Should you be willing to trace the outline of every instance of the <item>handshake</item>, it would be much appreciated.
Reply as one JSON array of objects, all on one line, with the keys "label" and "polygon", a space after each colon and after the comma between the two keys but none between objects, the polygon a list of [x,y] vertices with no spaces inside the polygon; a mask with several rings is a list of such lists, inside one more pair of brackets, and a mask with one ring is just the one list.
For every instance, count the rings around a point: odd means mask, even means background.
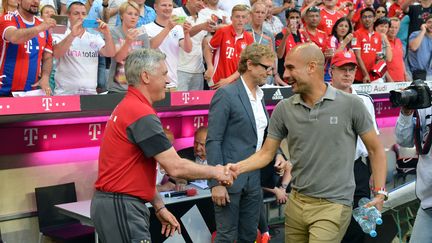
[{"label": "handshake", "polygon": [[[214,179],[216,179],[221,185],[226,186],[232,186],[234,180],[242,173],[261,168],[246,167],[242,161],[238,163],[229,163],[225,166],[219,165],[214,166],[215,174]],[[276,173],[282,176],[286,169],[290,169],[292,166],[290,162],[286,160],[281,156],[276,156],[275,165],[274,165]]]}]

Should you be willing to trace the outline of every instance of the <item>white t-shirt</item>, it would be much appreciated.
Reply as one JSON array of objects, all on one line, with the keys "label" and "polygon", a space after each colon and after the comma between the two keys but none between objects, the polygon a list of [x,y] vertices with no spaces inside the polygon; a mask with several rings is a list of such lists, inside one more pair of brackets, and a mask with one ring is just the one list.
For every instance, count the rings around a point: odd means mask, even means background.
[{"label": "white t-shirt", "polygon": [[218,2],[218,8],[227,12],[229,16],[231,16],[231,12],[233,7],[236,5],[240,4],[244,4],[250,6],[250,0],[223,0]]},{"label": "white t-shirt", "polygon": [[226,24],[231,24],[230,14],[229,14],[225,11],[221,9],[214,10],[209,8],[203,8],[199,13],[199,19],[205,20],[206,21],[210,19],[213,14],[217,16],[218,18],[226,21]]},{"label": "white t-shirt", "polygon": [[[81,38],[77,37],[74,39],[69,49],[64,56],[58,59],[55,75],[54,77],[56,85],[55,92],[56,95],[79,94],[96,94],[98,66],[98,58],[100,49],[105,45],[105,41],[98,35],[89,33],[88,31],[85,31]],[[53,34],[53,44],[54,45],[60,42],[70,33],[70,28],[63,34]]]},{"label": "white t-shirt", "polygon": [[[178,70],[189,73],[202,73],[206,70],[204,68],[203,59],[202,42],[206,35],[207,35],[207,31],[201,31],[192,37],[191,36],[192,44],[192,50],[190,53],[186,53],[181,47],[180,49],[178,66]],[[205,20],[198,18],[195,20],[193,16],[188,16],[184,10],[182,6],[177,8],[173,9],[173,15],[180,16],[185,16],[187,21],[193,26],[206,22]]]},{"label": "white t-shirt", "polygon": [[[169,87],[177,87],[177,73],[180,48],[179,43],[180,40],[184,39],[184,34],[182,26],[176,25],[170,32],[159,46],[159,50],[164,53],[165,53],[167,57],[165,61],[168,69]],[[146,30],[150,39],[154,37],[160,33],[164,28],[164,27],[156,23],[157,22],[152,22],[152,23],[145,25]]]}]

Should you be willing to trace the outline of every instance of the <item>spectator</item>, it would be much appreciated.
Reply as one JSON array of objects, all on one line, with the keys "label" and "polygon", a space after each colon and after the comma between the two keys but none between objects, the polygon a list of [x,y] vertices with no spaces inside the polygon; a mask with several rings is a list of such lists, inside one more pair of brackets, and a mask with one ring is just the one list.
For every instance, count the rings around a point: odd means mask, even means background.
[{"label": "spectator", "polygon": [[324,81],[329,82],[331,81],[331,77],[329,73],[331,60],[334,54],[338,52],[352,50],[351,42],[353,38],[353,28],[350,21],[347,17],[343,17],[340,19],[338,19],[332,29],[332,34],[327,40],[327,44],[324,53],[326,60],[325,74]]},{"label": "spectator", "polygon": [[[365,106],[373,122],[376,133],[379,134],[378,129],[376,125],[374,104],[372,99],[369,95],[362,93],[357,93],[352,86],[357,67],[356,57],[352,51],[341,51],[336,53],[331,62],[332,86],[335,88],[350,94],[353,94],[360,98],[362,102]],[[370,188],[369,183],[371,175],[369,164],[368,152],[363,142],[358,137],[356,148],[354,166],[354,177],[355,181],[354,202],[353,206],[354,208],[358,207],[358,202],[362,197],[370,198]],[[342,242],[345,243],[363,243],[366,235],[362,230],[358,223],[351,216],[351,221]]]},{"label": "spectator", "polygon": [[[377,58],[377,61],[382,60],[386,63],[388,62],[386,61],[391,61],[393,57],[393,49],[392,49],[388,39],[387,36],[388,31],[390,27],[390,19],[386,17],[381,17],[383,18],[378,18],[374,23],[374,31],[381,35],[382,43],[382,55],[379,55],[379,58]],[[380,77],[386,82],[394,82],[393,79],[388,72],[385,72],[384,77]]]},{"label": "spectator", "polygon": [[403,1],[404,0],[395,0],[391,5],[388,12],[388,17],[393,18],[391,17],[396,17],[400,19],[401,20],[404,16],[404,14],[400,6]]},{"label": "spectator", "polygon": [[361,19],[362,27],[354,32],[354,38],[352,42],[354,52],[356,56],[359,68],[357,71],[355,78],[355,83],[369,83],[375,80],[371,80],[371,72],[374,66],[378,59],[377,56],[378,54],[382,53],[382,42],[381,35],[373,31],[373,27],[375,14],[374,10],[371,8],[366,8],[361,11]]},{"label": "spectator", "polygon": [[[204,90],[204,77],[203,75],[205,70],[204,66],[203,51],[204,45],[208,45],[208,41],[204,41],[208,28],[210,31],[210,19],[206,20],[198,17],[200,11],[204,8],[204,4],[203,0],[188,0],[184,6],[176,8],[172,11],[175,16],[180,16],[185,17],[187,22],[191,23],[192,27],[191,31],[192,51],[188,53],[180,49],[178,68],[177,74],[178,76],[177,91]],[[193,31],[195,26],[197,29]]]},{"label": "spectator", "polygon": [[[51,5],[45,5],[41,8],[40,13],[40,15],[43,20],[51,18],[51,16],[55,15],[56,13],[56,12],[55,8]],[[55,90],[55,82],[54,78],[56,66],[56,61],[57,60],[53,59],[52,68],[52,70],[50,74],[49,81],[50,88],[51,90]],[[52,34],[52,29],[49,29],[49,33]]]},{"label": "spectator", "polygon": [[376,17],[375,15],[375,20],[377,20],[384,17],[388,17],[388,13],[386,7],[387,6],[381,5],[379,6],[375,9]]},{"label": "spectator", "polygon": [[404,56],[404,52],[405,48],[402,44],[399,38],[396,37],[399,30],[400,25],[400,21],[396,16],[390,19],[391,24],[387,34],[388,41],[390,46],[392,50],[392,59],[387,61],[387,69],[389,74],[392,78],[394,82],[401,82],[409,80],[408,76],[405,71]]},{"label": "spectator", "polygon": [[[134,1],[139,7],[139,16],[138,20],[136,24],[136,27],[140,27],[143,25],[149,24],[155,21],[156,17],[156,13],[154,9],[145,5],[146,0],[131,0],[129,1]],[[121,24],[120,15],[117,15],[116,26],[122,25]]]},{"label": "spectator", "polygon": [[286,11],[286,19],[288,24],[287,27],[283,29],[281,33],[278,33],[275,37],[276,46],[277,54],[278,58],[282,58],[294,47],[298,44],[306,42],[307,40],[303,33],[300,30],[301,23],[300,22],[300,12],[295,9],[290,9]]},{"label": "spectator", "polygon": [[[345,93],[334,88],[323,82],[324,74],[324,56],[319,48],[315,44],[307,43],[295,47],[286,57],[284,78],[292,86],[293,96],[278,103],[273,112],[271,117],[267,136],[263,146],[257,153],[242,161],[228,165],[233,171],[240,175],[263,167],[273,159],[282,139],[287,138],[290,160],[292,164],[292,188],[285,211],[285,242],[340,242],[351,219],[353,195],[355,186],[353,172],[353,167],[357,136],[361,137],[368,150],[371,161],[374,187],[378,189],[374,198],[367,206],[376,206],[381,210],[385,197],[386,159],[383,147],[373,127],[373,122],[360,98]],[[328,153],[337,147],[341,153]],[[276,166],[286,168],[283,163]],[[339,132],[343,130],[350,132]]]},{"label": "spectator", "polygon": [[[92,221],[100,240],[105,243],[130,242],[134,241],[151,242],[151,237],[149,229],[150,212],[145,203],[151,202],[156,216],[162,224],[162,232],[166,237],[174,235],[175,231],[180,231],[180,225],[175,217],[169,212],[156,189],[156,160],[172,176],[194,179],[202,178],[223,181],[229,186],[232,182],[232,177],[224,166],[213,167],[201,165],[180,158],[166,137],[152,104],[165,98],[165,88],[168,70],[164,61],[166,55],[157,50],[147,49],[138,49],[129,54],[125,64],[126,77],[130,85],[124,99],[117,106],[107,123],[100,150],[97,180],[95,184],[96,191],[93,197],[90,212]],[[124,234],[126,229],[130,234]],[[116,210],[120,208],[124,210]]]},{"label": "spectator", "polygon": [[[88,0],[86,3],[86,9],[88,9],[88,13],[87,18],[90,19],[102,19],[106,23],[108,23],[110,16],[110,11],[108,7],[110,1],[106,0]],[[106,57],[99,55],[98,60],[97,84],[97,93],[107,92],[107,86],[106,67],[107,69],[106,61]],[[94,29],[88,29],[91,33],[100,35],[100,33]]]},{"label": "spectator", "polygon": [[[282,76],[284,71],[284,61],[283,59],[289,51],[297,45],[306,42],[307,40],[303,33],[299,30],[300,26],[300,12],[295,9],[290,9],[286,11],[286,22],[288,23],[287,27],[283,29],[281,33],[277,34],[275,37],[276,51],[278,59],[278,72],[279,76]],[[283,82],[283,86],[287,86],[286,82]]]},{"label": "spectator", "polygon": [[338,10],[336,6],[337,0],[323,0],[324,6],[321,10],[320,14],[321,16],[321,20],[319,26],[318,24],[318,29],[324,31],[327,35],[331,35],[331,31],[333,27],[337,20],[345,16],[343,12]]},{"label": "spectator", "polygon": [[232,10],[231,20],[232,24],[228,26],[218,29],[210,40],[209,45],[210,48],[205,49],[205,55],[207,67],[205,74],[205,79],[208,81],[209,85],[212,89],[216,89],[228,84],[237,79],[240,75],[237,70],[240,57],[240,54],[245,47],[253,43],[253,38],[249,33],[245,31],[244,27],[247,23],[249,19],[249,7],[246,5],[236,5]]},{"label": "spectator", "polygon": [[[263,24],[267,14],[267,10],[266,5],[262,2],[256,2],[252,5],[251,12],[251,19],[250,24],[245,25],[245,30],[253,36],[254,42],[260,44],[267,45],[273,50],[275,49],[274,38],[271,32],[264,28]],[[276,74],[272,74],[267,77],[267,84],[274,84],[274,79]],[[274,64],[276,67],[276,58]],[[280,79],[278,73],[277,75]]]},{"label": "spectator", "polygon": [[96,94],[97,81],[98,59],[99,53],[107,57],[112,57],[115,53],[115,48],[108,25],[101,20],[97,20],[99,25],[98,29],[105,38],[105,42],[100,35],[93,34],[86,30],[82,25],[84,19],[87,15],[86,9],[84,4],[80,2],[72,2],[68,7],[67,12],[70,26],[64,34],[54,34],[54,57],[58,59],[56,71],[54,79],[56,84],[55,91],[55,95],[80,94]]},{"label": "spectator", "polygon": [[136,24],[139,18],[139,6],[133,1],[127,2],[120,5],[119,12],[120,18],[122,23],[121,26],[112,27],[111,30],[113,40],[115,44],[116,54],[112,57],[110,71],[109,70],[108,88],[109,92],[126,92],[128,87],[128,86],[124,71],[124,63],[127,56],[131,51],[140,48],[149,48],[149,39],[144,27],[136,28]]},{"label": "spectator", "polygon": [[281,32],[284,26],[279,18],[279,17],[274,16],[272,12],[273,6],[273,1],[271,0],[264,0],[264,2],[266,5],[267,9],[267,13],[266,18],[263,24],[263,27],[272,32],[272,37]]},{"label": "spectator", "polygon": [[412,32],[420,30],[421,25],[426,22],[425,20],[428,16],[432,14],[432,0],[419,0],[418,2],[421,4],[414,4],[418,0],[405,0],[402,4],[401,8],[406,15],[409,16],[410,20],[408,32],[408,37],[409,35],[410,37]]},{"label": "spectator", "polygon": [[208,20],[212,18],[212,15],[215,15],[220,21],[221,22],[216,24],[229,24],[231,23],[230,18],[230,14],[227,12],[217,7],[218,5],[219,0],[205,0],[204,2],[206,3],[206,7],[199,12],[199,18],[203,19],[204,20]]},{"label": "spectator", "polygon": [[413,32],[409,38],[408,63],[409,62],[413,80],[419,79],[424,80],[432,80],[432,13],[426,19],[425,23],[421,25],[421,30]]},{"label": "spectator", "polygon": [[[362,0],[359,8],[358,8],[352,18],[352,23],[355,30],[357,30],[363,28],[363,23],[361,19],[361,11],[364,9],[369,8],[375,11],[374,4],[374,0],[363,0],[363,2]],[[373,22],[375,20],[374,18]],[[374,13],[375,15],[375,12]]]},{"label": "spectator", "polygon": [[44,5],[41,9],[40,11],[40,15],[43,20],[51,18],[51,16],[56,15],[56,11],[54,7],[51,5]]},{"label": "spectator", "polygon": [[7,13],[12,13],[16,11],[18,7],[18,3],[17,0],[2,0],[2,15],[9,14]]},{"label": "spectator", "polygon": [[[239,68],[240,78],[232,84],[220,88],[212,98],[209,111],[209,125],[206,146],[208,164],[213,165],[224,165],[232,161],[238,161],[247,157],[259,150],[264,140],[264,136],[268,121],[268,115],[264,103],[262,90],[259,86],[265,84],[267,76],[271,74],[275,58],[274,51],[268,46],[255,43],[246,47],[241,54]],[[259,216],[262,200],[262,196],[260,184],[260,170],[255,171],[239,176],[231,188],[220,186],[213,180],[209,181],[215,209],[215,217],[217,233],[214,242],[255,242]],[[235,25],[237,12],[233,12],[232,19]]]},{"label": "spectator", "polygon": [[52,66],[52,37],[47,30],[56,26],[55,20],[49,18],[44,21],[34,15],[39,14],[39,2],[30,0],[19,0],[18,8],[16,12],[11,13],[1,16],[0,25],[0,32],[2,35],[0,42],[3,54],[0,59],[0,96],[11,96],[11,92],[16,91],[28,91],[37,86],[41,87],[46,95],[51,95],[51,90],[49,84],[49,77]]},{"label": "spectator", "polygon": [[145,25],[145,27],[150,39],[150,47],[154,49],[158,48],[169,57],[165,60],[168,68],[168,83],[167,87],[172,88],[177,87],[178,77],[177,73],[180,49],[181,47],[185,52],[190,53],[192,50],[192,41],[189,32],[191,28],[190,23],[186,22],[180,25],[176,22],[178,18],[172,16],[173,6],[173,0],[156,0],[154,4],[157,15],[156,20],[149,24]]},{"label": "spectator", "polygon": [[250,8],[251,4],[250,5],[250,0],[232,0],[226,1],[228,0],[220,0],[218,3],[218,8],[226,12],[231,16],[233,13],[233,8],[237,5],[245,5]]},{"label": "spectator", "polygon": [[314,43],[323,51],[324,51],[326,43],[327,43],[327,34],[317,28],[320,22],[320,9],[314,6],[306,10],[304,18],[305,24],[305,32],[306,38],[310,41]]}]

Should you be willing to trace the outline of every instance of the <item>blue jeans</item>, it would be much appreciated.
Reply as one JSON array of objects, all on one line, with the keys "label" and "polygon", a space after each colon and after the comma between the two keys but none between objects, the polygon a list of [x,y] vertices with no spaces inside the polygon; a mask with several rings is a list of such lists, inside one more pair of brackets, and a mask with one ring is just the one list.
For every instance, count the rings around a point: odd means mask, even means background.
[{"label": "blue jeans", "polygon": [[427,209],[429,210],[424,210],[420,207],[417,213],[412,233],[410,240],[410,243],[423,243],[432,242],[432,230],[431,232],[432,224],[432,208]]}]

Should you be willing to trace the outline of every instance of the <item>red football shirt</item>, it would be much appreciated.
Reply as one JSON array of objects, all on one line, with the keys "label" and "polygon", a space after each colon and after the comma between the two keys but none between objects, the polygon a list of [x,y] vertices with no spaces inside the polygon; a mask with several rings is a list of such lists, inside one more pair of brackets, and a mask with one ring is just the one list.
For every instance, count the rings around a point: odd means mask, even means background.
[{"label": "red football shirt", "polygon": [[[31,39],[24,43],[20,44],[14,44],[1,38],[0,39],[0,45],[2,48],[0,59],[0,75],[5,75],[0,80],[3,84],[0,84],[0,95],[9,95],[11,91],[27,91],[32,89],[31,85],[38,81],[39,75],[41,68],[41,62],[44,50],[52,53],[52,38],[48,31],[39,32],[39,33]],[[4,38],[4,35],[6,30],[10,28],[27,29],[41,24],[42,20],[37,17],[33,17],[33,22],[24,21],[17,11],[1,16],[0,22],[0,32]]]},{"label": "red football shirt", "polygon": [[[226,78],[236,72],[238,68],[238,64],[240,60],[240,55],[243,49],[248,45],[249,45],[255,42],[251,34],[245,31],[238,37],[232,25],[230,25],[220,29],[216,31],[209,43],[210,46],[215,52],[213,57],[214,73],[212,77],[213,84],[218,83],[220,79]],[[212,86],[211,84],[208,85]]]},{"label": "red football shirt", "polygon": [[320,30],[317,29],[315,35],[314,35],[307,30],[307,28],[305,28],[305,32],[310,41],[314,42],[323,52],[325,49],[325,48],[327,41],[328,35],[324,32]]},{"label": "red football shirt", "polygon": [[[364,62],[365,66],[369,73],[372,69],[377,59],[377,53],[382,53],[382,40],[380,34],[376,32],[369,33],[368,29],[362,28],[354,32],[354,38],[352,42],[352,50],[360,50],[361,54],[361,58]],[[359,67],[356,74],[355,80],[363,80],[363,75]]]},{"label": "red football shirt", "polygon": [[387,61],[387,70],[391,78],[396,82],[405,81],[405,68],[403,58],[403,49],[405,48],[402,44],[399,38],[395,38],[394,40],[389,40],[393,55],[391,61]]},{"label": "red football shirt", "polygon": [[339,11],[329,11],[324,8],[320,10],[321,19],[320,23],[317,28],[324,32],[328,35],[331,35],[331,33],[333,26],[336,22],[336,21],[344,16],[343,12]]}]

